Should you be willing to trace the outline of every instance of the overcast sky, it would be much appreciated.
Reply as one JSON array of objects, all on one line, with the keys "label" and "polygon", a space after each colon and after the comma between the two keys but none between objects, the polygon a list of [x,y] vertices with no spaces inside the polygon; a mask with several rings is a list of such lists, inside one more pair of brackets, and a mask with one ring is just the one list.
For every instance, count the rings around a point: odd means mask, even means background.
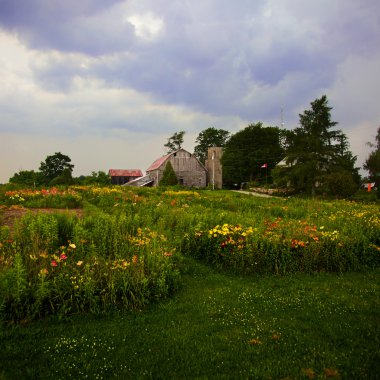
[{"label": "overcast sky", "polygon": [[352,152],[358,156],[357,166],[361,166],[371,150],[365,143],[374,140],[380,121],[380,2],[376,0],[201,0],[0,0],[0,182],[4,183],[19,170],[38,170],[40,163],[49,155],[60,152],[69,156],[75,166],[74,175],[89,175],[93,171],[128,168],[146,169],[156,159],[165,153],[164,144],[175,131],[186,130],[184,148],[192,152],[199,132],[210,127],[225,129],[233,133],[259,120],[266,125],[281,125],[281,107],[285,128],[292,129],[298,126],[300,113],[310,108],[310,102],[326,93],[332,108],[332,118],[349,138]]}]

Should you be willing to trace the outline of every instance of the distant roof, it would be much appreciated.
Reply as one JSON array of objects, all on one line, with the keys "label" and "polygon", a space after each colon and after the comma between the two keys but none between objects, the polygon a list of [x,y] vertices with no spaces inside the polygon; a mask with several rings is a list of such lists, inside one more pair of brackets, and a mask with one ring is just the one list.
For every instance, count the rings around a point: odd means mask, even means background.
[{"label": "distant roof", "polygon": [[149,167],[146,171],[151,171],[156,169],[160,167],[174,152],[172,152],[154,161]]},{"label": "distant roof", "polygon": [[143,175],[142,171],[139,169],[109,169],[109,175],[112,177],[123,177],[121,176],[128,177],[142,177]]}]

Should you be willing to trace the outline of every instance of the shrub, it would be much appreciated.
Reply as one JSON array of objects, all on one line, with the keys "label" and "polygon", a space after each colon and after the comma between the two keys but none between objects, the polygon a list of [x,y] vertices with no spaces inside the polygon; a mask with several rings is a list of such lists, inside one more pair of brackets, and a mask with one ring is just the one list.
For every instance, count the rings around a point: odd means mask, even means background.
[{"label": "shrub", "polygon": [[173,186],[178,184],[178,179],[175,173],[171,163],[172,162],[168,161],[163,172],[163,175],[159,183],[159,186]]}]

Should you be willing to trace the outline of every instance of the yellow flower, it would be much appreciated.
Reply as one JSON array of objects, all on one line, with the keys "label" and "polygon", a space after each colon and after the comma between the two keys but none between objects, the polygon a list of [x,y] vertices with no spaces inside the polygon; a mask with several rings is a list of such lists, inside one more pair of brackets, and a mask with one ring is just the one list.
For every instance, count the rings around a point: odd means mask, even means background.
[{"label": "yellow flower", "polygon": [[77,248],[75,247],[77,246],[73,243],[69,244],[69,247],[73,249]]},{"label": "yellow flower", "polygon": [[83,263],[83,261],[79,261],[75,264],[78,266],[81,266]]},{"label": "yellow flower", "polygon": [[43,277],[44,276],[48,274],[48,270],[45,268],[41,269],[39,272],[39,276]]}]

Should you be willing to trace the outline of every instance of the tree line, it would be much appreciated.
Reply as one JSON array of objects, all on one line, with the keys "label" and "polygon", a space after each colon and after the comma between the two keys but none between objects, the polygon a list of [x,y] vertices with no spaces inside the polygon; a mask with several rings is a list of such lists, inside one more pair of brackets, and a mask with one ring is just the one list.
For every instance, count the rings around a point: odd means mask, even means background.
[{"label": "tree line", "polygon": [[[355,166],[357,158],[350,150],[347,136],[341,130],[336,128],[338,123],[331,120],[331,107],[329,106],[327,96],[324,95],[310,103],[310,108],[299,115],[299,126],[291,130],[284,129],[274,126],[265,126],[260,122],[252,124],[233,134],[226,130],[211,127],[201,131],[195,141],[194,155],[205,165],[209,147],[216,146],[224,148],[222,159],[223,175],[223,187],[228,188],[241,187],[242,184],[249,183],[253,185],[268,185],[290,189],[312,195],[320,193],[339,196],[349,196],[357,190],[361,182],[359,168]],[[110,184],[110,178],[105,172],[99,171],[87,176],[73,178],[72,174],[74,166],[67,155],[57,152],[53,155],[49,156],[40,164],[39,171],[19,171],[8,182],[30,186],[84,184]],[[368,181],[375,182],[379,189],[380,171],[380,126],[377,131],[375,143],[368,143],[373,149],[363,167],[369,174]],[[170,136],[164,145],[169,153],[180,149],[184,140],[185,131],[179,131]],[[174,174],[169,171],[165,176],[165,181],[173,183]]]},{"label": "tree line", "polygon": [[60,152],[56,152],[55,154],[47,156],[48,157],[44,161],[40,163],[39,171],[29,170],[22,170],[12,176],[9,180],[10,183],[23,185],[32,187],[80,184],[86,185],[93,184],[106,185],[111,184],[110,176],[102,171],[95,172],[94,170],[89,176],[82,176],[75,178],[72,175],[74,167],[69,156],[65,155]]},{"label": "tree line", "polygon": [[[239,187],[245,183],[270,185],[312,195],[321,194],[327,194],[337,196],[350,196],[357,191],[361,183],[359,168],[355,166],[357,158],[350,150],[347,136],[341,130],[336,128],[338,123],[331,120],[331,113],[332,107],[329,106],[327,96],[324,95],[310,103],[310,108],[299,115],[299,126],[291,130],[284,129],[274,126],[265,126],[260,122],[250,125],[234,134],[222,129],[208,128],[200,133],[195,142],[194,155],[204,164],[207,157],[207,149],[212,146],[219,146],[224,148],[222,159],[223,173],[223,185],[227,188]],[[367,159],[363,168],[369,172],[369,181],[375,182],[379,188],[380,172],[380,127],[378,128],[375,144],[369,143],[374,150]],[[168,153],[179,149],[182,145],[185,132],[181,131],[170,137],[165,145],[168,149]]]}]

